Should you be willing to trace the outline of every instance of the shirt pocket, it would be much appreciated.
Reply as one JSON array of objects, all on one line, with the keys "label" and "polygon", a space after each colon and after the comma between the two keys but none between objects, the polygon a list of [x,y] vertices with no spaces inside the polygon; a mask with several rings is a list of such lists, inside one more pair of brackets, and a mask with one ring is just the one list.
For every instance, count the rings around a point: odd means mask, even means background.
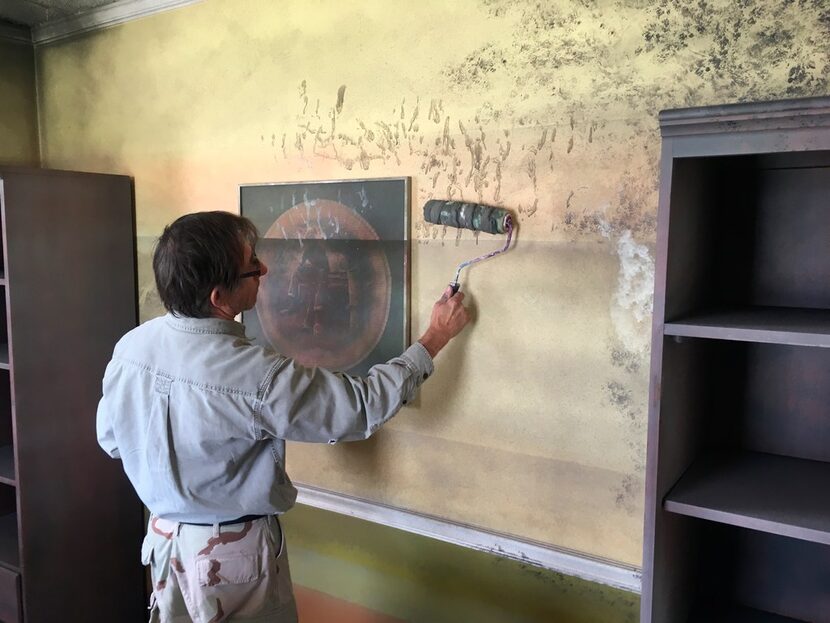
[{"label": "shirt pocket", "polygon": [[261,579],[262,573],[261,555],[257,554],[237,554],[226,556],[206,556],[196,559],[196,566],[198,582],[201,587],[211,587],[224,584],[229,585],[250,583]]}]

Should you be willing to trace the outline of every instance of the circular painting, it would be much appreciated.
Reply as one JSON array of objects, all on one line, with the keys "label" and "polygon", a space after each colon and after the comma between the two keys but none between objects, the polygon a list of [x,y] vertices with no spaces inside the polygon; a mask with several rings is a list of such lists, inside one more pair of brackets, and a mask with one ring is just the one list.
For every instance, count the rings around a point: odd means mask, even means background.
[{"label": "circular painting", "polygon": [[317,366],[335,370],[346,370],[356,365],[368,356],[378,343],[386,328],[391,302],[391,277],[389,264],[378,235],[369,223],[352,209],[336,201],[317,198],[295,205],[281,214],[268,229],[257,246],[257,255],[270,269],[262,279],[256,309],[264,333],[276,350],[306,366]]}]

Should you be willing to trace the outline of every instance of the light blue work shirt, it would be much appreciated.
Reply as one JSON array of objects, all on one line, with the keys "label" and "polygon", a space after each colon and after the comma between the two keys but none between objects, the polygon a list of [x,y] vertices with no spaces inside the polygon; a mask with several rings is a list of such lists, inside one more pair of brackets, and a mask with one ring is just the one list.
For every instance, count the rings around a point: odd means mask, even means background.
[{"label": "light blue work shirt", "polygon": [[415,342],[401,356],[373,367],[364,379],[317,368],[306,368],[266,347],[253,345],[240,323],[226,320],[185,318],[169,315],[149,321],[126,334],[117,344],[103,380],[103,393],[97,412],[98,443],[113,458],[121,458],[126,474],[146,507],[156,516],[185,523],[210,523],[227,521],[249,514],[280,514],[292,507],[297,493],[285,471],[285,440],[328,443],[366,439],[416,395],[417,389],[433,371],[433,361],[422,344]]}]

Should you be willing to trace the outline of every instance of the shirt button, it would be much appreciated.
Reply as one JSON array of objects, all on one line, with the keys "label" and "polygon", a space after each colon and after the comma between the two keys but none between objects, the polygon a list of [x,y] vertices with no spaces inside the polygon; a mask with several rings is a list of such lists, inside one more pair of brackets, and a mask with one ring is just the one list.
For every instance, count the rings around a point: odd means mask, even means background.
[{"label": "shirt button", "polygon": [[429,374],[425,373],[424,373],[422,378],[425,382],[429,376]]},{"label": "shirt button", "polygon": [[402,403],[402,405],[406,405],[407,404],[407,400],[403,400]]}]

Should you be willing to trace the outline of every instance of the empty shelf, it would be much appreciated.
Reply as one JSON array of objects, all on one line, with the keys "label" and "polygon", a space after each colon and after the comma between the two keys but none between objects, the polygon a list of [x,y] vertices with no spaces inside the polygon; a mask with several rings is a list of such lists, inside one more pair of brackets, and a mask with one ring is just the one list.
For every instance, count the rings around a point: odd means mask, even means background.
[{"label": "empty shelf", "polygon": [[824,310],[772,307],[757,307],[723,311],[702,313],[665,323],[664,335],[794,345],[830,347],[830,311]]},{"label": "empty shelf", "polygon": [[800,621],[779,615],[742,607],[725,607],[721,610],[708,610],[702,613],[697,613],[690,618],[689,623],[801,623]]},{"label": "empty shelf", "polygon": [[823,544],[830,544],[830,497],[826,493],[830,485],[830,464],[826,463],[767,454],[746,452],[738,454],[702,457],[689,468],[666,497],[664,504],[666,510],[685,515]]}]

